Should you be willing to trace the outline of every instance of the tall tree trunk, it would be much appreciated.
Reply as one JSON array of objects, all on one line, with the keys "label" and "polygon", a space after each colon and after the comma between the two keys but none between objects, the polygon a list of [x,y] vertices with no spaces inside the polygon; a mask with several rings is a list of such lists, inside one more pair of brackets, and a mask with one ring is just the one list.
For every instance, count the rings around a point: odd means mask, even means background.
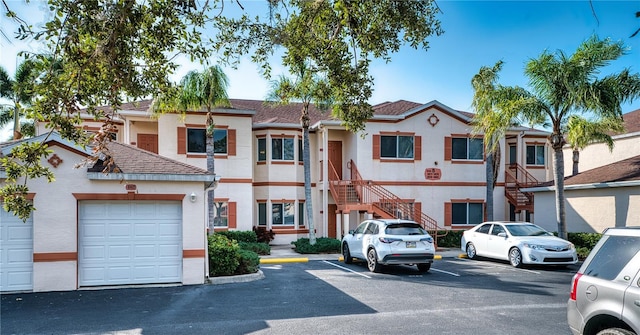
[{"label": "tall tree trunk", "polygon": [[[564,188],[564,161],[562,148],[563,144],[563,140],[552,140],[552,146],[554,150],[553,161],[554,159],[554,171],[555,193],[556,217],[558,232],[558,237],[568,240],[568,236],[566,224]],[[554,134],[552,137],[557,136],[563,136]]]},{"label": "tall tree trunk", "polygon": [[[214,152],[214,142],[213,140],[214,124],[213,120],[209,106],[206,121],[206,128],[205,132],[206,138],[206,147],[207,171],[215,177]],[[208,233],[213,235],[214,231],[214,225],[215,213],[214,209],[215,197],[215,193],[213,188],[214,184],[209,187],[211,188],[208,192],[208,199],[207,203],[208,211]]]},{"label": "tall tree trunk", "polygon": [[21,125],[20,121],[20,116],[18,104],[16,103],[13,114],[14,123],[13,128],[13,140],[18,140],[22,138]]},{"label": "tall tree trunk", "polygon": [[311,245],[315,245],[316,241],[315,229],[313,219],[311,187],[310,166],[310,154],[309,131],[310,120],[308,113],[308,104],[305,104],[301,116],[301,124],[303,128],[303,163],[304,177],[305,199],[305,207],[308,225],[309,227],[309,242]]},{"label": "tall tree trunk", "polygon": [[573,151],[573,158],[572,156],[573,162],[572,175],[577,175],[579,172],[579,150],[575,149]]},{"label": "tall tree trunk", "polygon": [[485,167],[486,181],[486,217],[487,221],[494,221],[494,201],[493,197],[494,189],[494,153],[492,152],[487,155]]}]

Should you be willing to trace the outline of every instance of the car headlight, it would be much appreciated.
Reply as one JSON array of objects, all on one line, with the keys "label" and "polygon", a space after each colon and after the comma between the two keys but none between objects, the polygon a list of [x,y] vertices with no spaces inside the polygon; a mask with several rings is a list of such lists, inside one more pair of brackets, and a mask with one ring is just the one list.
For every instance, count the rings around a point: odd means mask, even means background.
[{"label": "car headlight", "polygon": [[528,243],[524,243],[523,245],[524,247],[536,250],[544,250],[545,248],[544,246],[535,244]]},{"label": "car headlight", "polygon": [[575,245],[573,243],[569,243],[569,249],[571,250],[575,250]]}]

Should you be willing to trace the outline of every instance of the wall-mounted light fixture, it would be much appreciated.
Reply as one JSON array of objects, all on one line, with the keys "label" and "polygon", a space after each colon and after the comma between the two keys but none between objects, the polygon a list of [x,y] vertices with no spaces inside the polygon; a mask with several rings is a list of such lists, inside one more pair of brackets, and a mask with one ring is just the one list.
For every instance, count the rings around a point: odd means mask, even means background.
[{"label": "wall-mounted light fixture", "polygon": [[194,203],[196,202],[197,194],[196,196],[195,192],[192,192],[190,195],[190,200],[193,204]]}]

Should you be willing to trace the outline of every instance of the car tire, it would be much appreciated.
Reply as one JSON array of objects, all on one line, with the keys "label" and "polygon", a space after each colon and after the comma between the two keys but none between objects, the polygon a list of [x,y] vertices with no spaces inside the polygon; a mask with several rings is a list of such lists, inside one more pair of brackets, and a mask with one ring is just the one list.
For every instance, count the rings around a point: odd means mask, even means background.
[{"label": "car tire", "polygon": [[600,331],[595,335],[635,335],[635,333],[631,331],[621,328],[608,328],[610,329],[605,329]]},{"label": "car tire", "polygon": [[342,254],[344,259],[344,263],[346,264],[350,264],[353,262],[351,254],[347,243],[344,243],[342,247]]},{"label": "car tire", "polygon": [[431,263],[419,263],[421,264],[417,264],[418,271],[424,273],[429,271],[431,266]]},{"label": "car tire", "polygon": [[473,243],[469,242],[466,247],[466,254],[468,259],[475,259],[477,256],[477,252],[475,247]]},{"label": "car tire", "polygon": [[381,271],[382,267],[382,265],[378,262],[377,258],[377,254],[375,250],[375,249],[372,248],[368,250],[367,255],[367,266],[369,270],[370,271],[376,273]]},{"label": "car tire", "polygon": [[522,267],[522,257],[521,250],[516,247],[514,247],[509,250],[509,261],[512,266],[518,268]]}]

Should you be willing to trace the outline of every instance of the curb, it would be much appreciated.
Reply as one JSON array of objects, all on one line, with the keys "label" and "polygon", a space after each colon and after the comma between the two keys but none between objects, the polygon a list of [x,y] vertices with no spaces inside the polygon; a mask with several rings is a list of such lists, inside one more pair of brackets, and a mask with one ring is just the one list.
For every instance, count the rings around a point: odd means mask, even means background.
[{"label": "curb", "polygon": [[266,258],[262,259],[261,257],[260,262],[260,264],[268,264],[289,263],[296,263],[307,262],[310,260],[307,258]]},{"label": "curb", "polygon": [[261,280],[265,278],[264,273],[259,269],[258,272],[250,274],[242,275],[231,276],[213,277],[209,277],[207,281],[210,284],[216,285],[234,283],[241,283],[254,281]]}]

